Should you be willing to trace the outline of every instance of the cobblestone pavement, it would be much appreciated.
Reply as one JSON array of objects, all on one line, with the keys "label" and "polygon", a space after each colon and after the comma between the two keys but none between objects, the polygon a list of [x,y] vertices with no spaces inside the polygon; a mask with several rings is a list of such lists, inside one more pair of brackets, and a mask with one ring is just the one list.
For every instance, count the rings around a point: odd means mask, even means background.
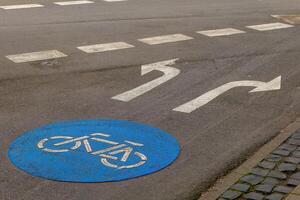
[{"label": "cobblestone pavement", "polygon": [[218,198],[218,200],[231,200],[235,199],[240,200],[282,200],[286,198],[291,191],[293,191],[296,186],[300,185],[300,129],[293,134],[284,142],[280,146],[267,156],[247,174],[243,176],[233,185]]}]

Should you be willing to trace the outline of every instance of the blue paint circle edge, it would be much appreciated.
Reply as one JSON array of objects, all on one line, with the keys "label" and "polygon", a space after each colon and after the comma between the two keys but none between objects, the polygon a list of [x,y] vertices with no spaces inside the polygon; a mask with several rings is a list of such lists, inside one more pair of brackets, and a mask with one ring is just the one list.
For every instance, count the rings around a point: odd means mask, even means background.
[{"label": "blue paint circle edge", "polygon": [[[87,184],[92,183],[90,184],[101,183],[111,183],[125,181],[135,179],[153,174],[157,173],[167,168],[173,164],[179,157],[181,154],[181,148],[180,144],[176,138],[167,132],[164,133],[172,137],[178,146],[178,151],[176,156],[172,162],[156,171],[150,172],[144,174],[126,178],[116,180],[100,181],[67,181],[55,179],[48,178],[41,176],[37,175],[33,176],[33,175],[27,172],[17,165],[15,163],[12,158],[11,160],[10,151],[11,147],[15,140],[22,136],[22,135],[15,138],[11,144],[10,145],[7,154],[9,161],[10,162],[18,169],[22,172],[32,177],[54,181],[58,182],[71,183],[78,183]],[[155,129],[160,131],[164,131],[163,130],[155,127],[150,126],[150,125],[129,120],[119,120],[106,118],[104,119],[100,119],[80,120],[66,120],[55,123],[48,124],[44,126],[40,126],[31,130],[24,132],[23,135],[28,133],[37,131],[43,128],[49,128],[54,126],[58,126],[66,123],[93,122],[105,121],[120,122],[125,122],[146,126],[150,128]]]}]

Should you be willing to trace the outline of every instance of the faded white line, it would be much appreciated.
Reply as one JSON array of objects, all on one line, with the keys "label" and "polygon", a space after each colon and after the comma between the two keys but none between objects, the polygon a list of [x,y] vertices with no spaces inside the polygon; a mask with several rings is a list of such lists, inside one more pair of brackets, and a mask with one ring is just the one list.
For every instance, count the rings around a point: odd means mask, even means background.
[{"label": "faded white line", "polygon": [[47,51],[44,51],[27,53],[12,55],[5,56],[7,57],[7,58],[16,63],[30,62],[33,61],[45,60],[57,58],[66,57],[67,55],[59,51],[55,50],[51,50]]},{"label": "faded white line", "polygon": [[76,47],[79,49],[87,53],[105,52],[106,51],[118,50],[123,49],[135,47],[133,45],[123,42],[116,42],[114,43],[108,43],[92,45]]},{"label": "faded white line", "polygon": [[68,1],[58,2],[54,2],[54,4],[61,5],[61,6],[70,5],[76,5],[85,4],[89,4],[94,3],[93,1],[85,0],[80,0],[76,1]]},{"label": "faded white line", "polygon": [[14,9],[18,9],[33,8],[42,7],[45,5],[37,4],[23,4],[21,5],[14,5],[0,6],[1,9],[9,10]]},{"label": "faded white line", "polygon": [[152,37],[140,39],[138,39],[138,41],[151,45],[155,45],[159,44],[175,42],[189,40],[194,39],[194,38],[181,34],[174,34],[170,35],[167,35]]},{"label": "faded white line", "polygon": [[211,37],[221,36],[225,36],[230,35],[246,33],[246,32],[241,30],[230,28],[225,28],[223,29],[208,30],[202,31],[198,31],[197,33]]},{"label": "faded white line", "polygon": [[248,28],[260,31],[266,31],[280,29],[295,27],[293,25],[281,23],[269,23],[267,24],[263,24],[257,25],[245,26]]}]

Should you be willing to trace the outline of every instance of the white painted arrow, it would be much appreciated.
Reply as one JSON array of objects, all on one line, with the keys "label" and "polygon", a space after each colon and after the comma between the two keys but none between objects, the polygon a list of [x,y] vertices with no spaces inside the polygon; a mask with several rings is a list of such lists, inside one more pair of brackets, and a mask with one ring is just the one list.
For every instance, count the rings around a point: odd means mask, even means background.
[{"label": "white painted arrow", "polygon": [[164,74],[160,77],[142,85],[133,89],[120,94],[113,97],[111,98],[113,99],[121,101],[128,102],[137,97],[142,95],[147,92],[155,88],[164,83],[177,76],[180,72],[180,70],[176,68],[169,66],[175,64],[175,63],[178,59],[177,57],[176,59],[168,60],[150,64],[144,65],[141,66],[141,74],[142,76],[151,72],[155,70],[163,72]]},{"label": "white painted arrow", "polygon": [[267,91],[275,90],[279,90],[281,87],[281,76],[278,77],[269,82],[253,81],[246,80],[244,81],[240,81],[230,82],[223,85],[204,94],[172,110],[185,113],[190,113],[199,108],[205,105],[222,94],[233,88],[238,87],[257,87],[248,93]]}]

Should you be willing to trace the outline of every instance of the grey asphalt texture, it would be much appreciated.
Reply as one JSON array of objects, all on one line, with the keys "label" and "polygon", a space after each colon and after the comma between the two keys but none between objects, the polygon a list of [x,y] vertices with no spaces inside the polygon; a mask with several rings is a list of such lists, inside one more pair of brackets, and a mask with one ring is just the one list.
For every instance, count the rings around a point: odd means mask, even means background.
[{"label": "grey asphalt texture", "polygon": [[[257,0],[253,1],[225,0],[186,0],[129,0],[124,2],[112,3],[98,1],[94,4],[77,6],[59,7],[48,1],[33,1],[48,4],[43,8],[16,10],[0,10],[0,200],[7,200],[54,200],[116,200],[170,200],[195,199],[220,177],[235,167],[300,115],[300,27],[263,32],[248,29],[244,26],[280,21],[271,17],[272,14],[300,14],[300,5],[298,0]],[[104,119],[131,120],[157,127],[168,132],[179,140],[182,150],[181,155],[175,163],[163,170],[147,176],[126,181],[109,183],[87,184],[57,182],[33,177],[17,169],[9,160],[7,153],[10,144],[24,132],[47,124],[65,120]],[[282,74],[282,90],[248,94],[252,87],[244,87],[232,89],[203,107],[190,114],[175,112],[172,109],[208,91],[231,81],[248,80],[269,81]],[[175,67],[181,70],[181,74],[163,85],[128,103],[111,100],[112,96],[119,94],[161,76],[161,72],[152,72],[144,76],[139,75],[141,65],[179,57]],[[68,57],[53,60],[16,64],[5,58],[6,55],[45,50],[56,49],[69,55]],[[91,54],[86,54],[75,48],[83,45],[112,42],[123,41],[135,45],[133,49]],[[174,33],[182,33],[195,38],[194,40],[150,46],[136,41],[141,38]],[[230,27],[246,31],[248,33],[224,37],[210,38],[195,33],[196,31]],[[14,1],[2,0],[1,5],[25,3],[20,0]]]}]

